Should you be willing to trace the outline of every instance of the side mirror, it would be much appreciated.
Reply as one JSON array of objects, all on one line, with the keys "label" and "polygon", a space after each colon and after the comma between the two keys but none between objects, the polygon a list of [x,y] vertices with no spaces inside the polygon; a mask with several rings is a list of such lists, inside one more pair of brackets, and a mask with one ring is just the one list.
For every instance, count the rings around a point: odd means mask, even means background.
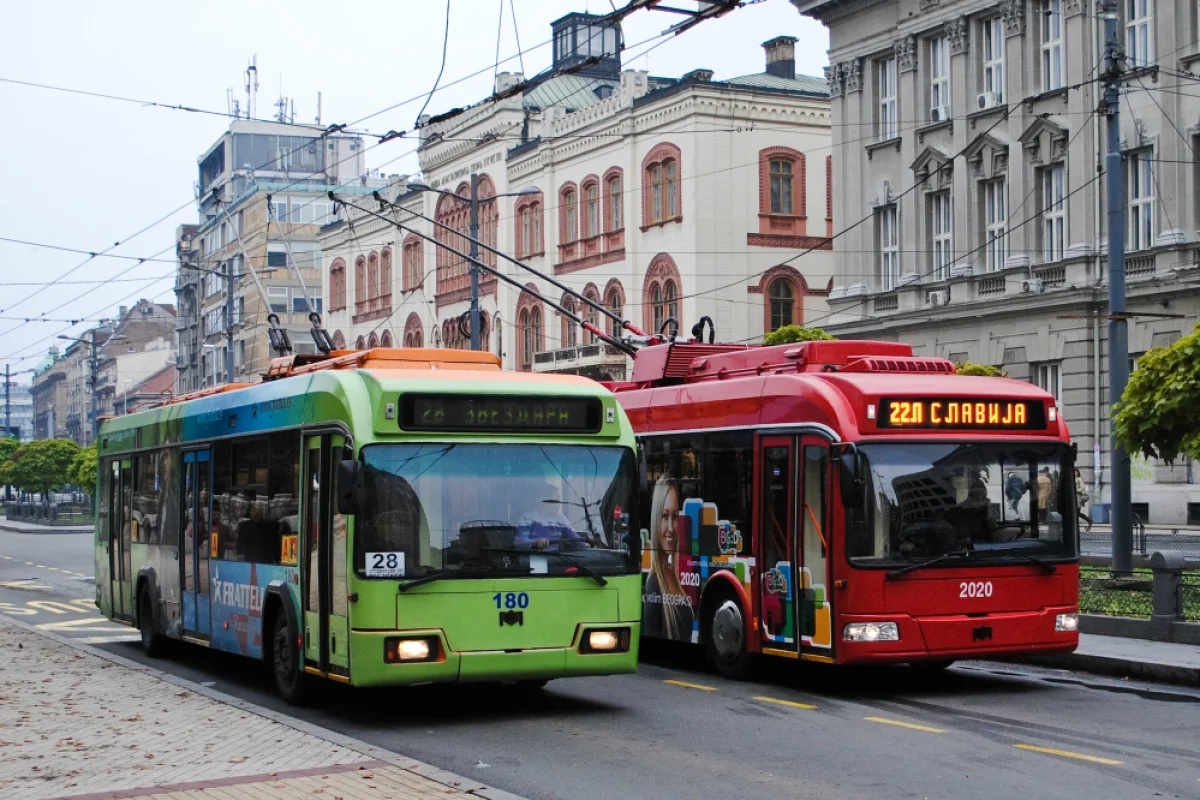
[{"label": "side mirror", "polygon": [[852,449],[839,456],[839,476],[840,492],[843,505],[849,508],[858,507],[863,501],[863,492],[859,458],[857,452]]},{"label": "side mirror", "polygon": [[356,460],[349,459],[338,461],[336,505],[337,514],[350,515],[359,513],[360,507],[360,499],[363,491],[362,480],[362,464]]},{"label": "side mirror", "polygon": [[647,463],[645,449],[643,444],[639,443],[637,448],[638,466],[638,485],[644,487],[647,481]]}]

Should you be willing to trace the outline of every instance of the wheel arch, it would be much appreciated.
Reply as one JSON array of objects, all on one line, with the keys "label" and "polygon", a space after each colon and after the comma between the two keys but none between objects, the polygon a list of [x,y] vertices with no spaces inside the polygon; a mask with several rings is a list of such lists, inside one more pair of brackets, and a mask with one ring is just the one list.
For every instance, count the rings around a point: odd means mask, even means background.
[{"label": "wheel arch", "polygon": [[[140,601],[143,592],[147,593],[150,599],[155,632],[164,633],[163,618],[161,596],[157,581],[157,574],[154,567],[148,565],[140,568],[138,572],[135,587],[134,598]],[[141,602],[134,602],[134,625],[140,627],[141,621]]]},{"label": "wheel arch", "polygon": [[[737,599],[749,619],[751,608],[748,596],[743,585],[736,579],[736,575],[728,570],[718,570],[710,575],[703,589],[699,604],[700,636],[699,644],[707,644],[710,634],[712,613],[718,598],[727,593],[731,594]],[[753,638],[747,634],[747,649],[755,649],[752,644]],[[747,624],[747,633],[754,626]]]},{"label": "wheel arch", "polygon": [[265,662],[270,663],[273,645],[273,632],[278,614],[283,613],[291,629],[299,635],[301,631],[293,598],[287,584],[279,579],[268,584],[263,610],[263,639],[262,657]]}]

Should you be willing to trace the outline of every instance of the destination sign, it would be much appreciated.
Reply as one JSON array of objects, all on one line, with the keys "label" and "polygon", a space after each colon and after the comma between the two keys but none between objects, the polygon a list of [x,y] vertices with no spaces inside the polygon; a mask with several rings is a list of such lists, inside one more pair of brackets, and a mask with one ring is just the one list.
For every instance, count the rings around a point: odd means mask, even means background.
[{"label": "destination sign", "polygon": [[400,426],[407,430],[469,432],[474,431],[596,433],[601,429],[601,404],[597,398],[566,398],[546,396],[474,396],[409,394],[401,397]]},{"label": "destination sign", "polygon": [[907,429],[974,430],[1044,430],[1046,426],[1045,409],[1041,402],[1021,400],[988,400],[957,398],[921,398],[915,399],[885,398],[880,401],[880,410],[877,425],[881,428]]}]

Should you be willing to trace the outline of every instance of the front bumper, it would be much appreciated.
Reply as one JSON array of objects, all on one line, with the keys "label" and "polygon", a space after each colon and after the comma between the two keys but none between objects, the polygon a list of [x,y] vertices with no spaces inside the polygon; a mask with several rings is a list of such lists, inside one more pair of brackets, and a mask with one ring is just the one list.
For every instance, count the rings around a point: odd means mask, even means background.
[{"label": "front bumper", "polygon": [[[351,684],[357,686],[394,686],[446,682],[477,682],[507,680],[545,680],[558,678],[632,673],[636,671],[640,630],[640,623],[599,623],[579,625],[572,643],[567,647],[507,650],[456,651],[449,649],[444,630],[376,631],[351,631]],[[437,637],[440,646],[437,661],[385,664],[384,640],[398,636],[409,638]],[[580,643],[589,630],[629,628],[629,651],[617,653],[580,653]]]},{"label": "front bumper", "polygon": [[837,664],[878,664],[988,658],[1034,653],[1065,653],[1074,651],[1078,645],[1078,632],[1056,632],[1054,623],[1059,614],[1078,613],[1076,606],[1053,606],[1035,611],[917,617],[900,614],[860,615],[838,615],[837,631],[840,635],[846,624],[853,622],[896,622],[900,632],[900,641],[851,642],[841,641],[836,642]]}]

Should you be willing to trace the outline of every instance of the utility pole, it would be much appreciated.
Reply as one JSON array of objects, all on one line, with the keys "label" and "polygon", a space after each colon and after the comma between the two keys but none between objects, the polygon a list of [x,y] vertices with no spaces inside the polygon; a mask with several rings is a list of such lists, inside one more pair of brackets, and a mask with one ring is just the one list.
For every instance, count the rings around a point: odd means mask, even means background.
[{"label": "utility pole", "polygon": [[[225,311],[226,345],[226,362],[227,384],[234,384],[234,349],[233,332],[234,290],[233,259],[226,261],[226,300]],[[239,239],[239,252],[240,250],[240,237]]]},{"label": "utility pole", "polygon": [[1116,0],[1106,0],[1102,9],[1105,36],[1103,113],[1106,119],[1106,149],[1105,160],[1107,219],[1109,391],[1111,485],[1112,569],[1115,574],[1130,574],[1132,566],[1131,472],[1128,454],[1117,438],[1112,409],[1121,400],[1129,378],[1128,341],[1125,296],[1125,203],[1124,170],[1120,144],[1119,102],[1125,55],[1119,41]]},{"label": "utility pole", "polygon": [[98,433],[98,366],[97,343],[96,339],[97,329],[93,328],[91,333],[89,367],[91,387],[91,443],[96,442]]},{"label": "utility pole", "polygon": [[11,435],[11,411],[10,407],[11,397],[11,388],[10,365],[6,363],[5,368],[5,424],[4,435],[7,436]]},{"label": "utility pole", "polygon": [[469,267],[471,296],[470,307],[470,336],[471,350],[476,351],[481,350],[481,323],[479,301],[479,270],[477,265],[479,254],[479,203],[478,190],[479,180],[477,174],[472,173],[470,181],[470,192]]}]

